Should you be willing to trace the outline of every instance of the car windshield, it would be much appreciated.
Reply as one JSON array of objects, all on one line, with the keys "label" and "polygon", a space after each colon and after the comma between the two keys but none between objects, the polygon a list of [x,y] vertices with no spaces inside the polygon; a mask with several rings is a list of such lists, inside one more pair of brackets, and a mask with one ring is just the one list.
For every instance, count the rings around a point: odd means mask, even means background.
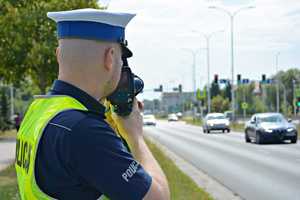
[{"label": "car windshield", "polygon": [[285,120],[282,116],[278,115],[272,115],[270,116],[258,117],[258,121],[261,123],[273,123],[284,122]]},{"label": "car windshield", "polygon": [[219,115],[217,116],[208,116],[207,118],[208,120],[219,119],[226,119],[225,116]]}]

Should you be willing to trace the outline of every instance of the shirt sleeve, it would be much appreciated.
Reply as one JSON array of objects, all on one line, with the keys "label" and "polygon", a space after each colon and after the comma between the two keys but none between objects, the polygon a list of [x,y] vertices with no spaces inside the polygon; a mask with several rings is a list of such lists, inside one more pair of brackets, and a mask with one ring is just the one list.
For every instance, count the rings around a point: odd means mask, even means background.
[{"label": "shirt sleeve", "polygon": [[126,149],[121,140],[108,125],[106,122],[93,119],[87,118],[79,122],[74,128],[71,143],[71,165],[75,171],[79,174],[80,178],[90,187],[92,187],[112,200],[142,200],[151,186],[152,181],[151,177]]}]

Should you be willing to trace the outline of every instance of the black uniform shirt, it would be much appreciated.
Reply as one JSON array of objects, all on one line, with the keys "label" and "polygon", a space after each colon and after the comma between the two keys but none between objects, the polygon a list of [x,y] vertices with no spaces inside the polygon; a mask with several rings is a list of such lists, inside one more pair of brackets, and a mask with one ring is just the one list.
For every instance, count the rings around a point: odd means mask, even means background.
[{"label": "black uniform shirt", "polygon": [[142,200],[149,189],[152,181],[151,177],[133,157],[113,130],[105,120],[105,107],[92,97],[83,91],[76,87],[60,80],[56,80],[50,92],[50,95],[67,95],[76,99],[84,105],[88,110],[88,112],[73,110],[63,111],[51,120],[46,127],[40,141],[36,158],[35,173],[37,183],[42,191],[54,198],[59,199],[74,200],[78,199],[83,200],[97,199],[103,194],[113,200]]}]

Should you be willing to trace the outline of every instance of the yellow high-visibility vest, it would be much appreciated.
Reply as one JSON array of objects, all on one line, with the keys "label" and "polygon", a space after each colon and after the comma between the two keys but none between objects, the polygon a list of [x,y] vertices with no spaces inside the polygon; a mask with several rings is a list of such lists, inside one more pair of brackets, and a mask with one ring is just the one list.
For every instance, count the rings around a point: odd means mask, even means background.
[{"label": "yellow high-visibility vest", "polygon": [[67,96],[61,96],[51,95],[49,96],[40,96],[35,99],[29,107],[24,118],[19,130],[17,137],[16,150],[16,157],[15,166],[17,174],[18,183],[20,194],[22,200],[48,200],[53,198],[44,193],[39,187],[36,182],[34,171],[37,151],[40,138],[41,138],[44,129],[50,120],[63,111],[76,109],[78,110],[87,111],[87,108],[74,98]]}]

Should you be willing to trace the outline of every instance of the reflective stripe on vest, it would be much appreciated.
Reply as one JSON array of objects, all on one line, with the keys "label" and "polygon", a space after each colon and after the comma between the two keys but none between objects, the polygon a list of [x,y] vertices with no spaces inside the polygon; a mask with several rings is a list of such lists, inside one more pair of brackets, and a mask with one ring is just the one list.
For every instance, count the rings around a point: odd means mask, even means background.
[{"label": "reflective stripe on vest", "polygon": [[67,96],[40,96],[35,99],[29,107],[24,118],[17,136],[16,151],[16,159],[15,164],[17,175],[19,189],[20,195],[22,200],[44,200],[53,199],[53,198],[44,193],[39,187],[36,182],[34,171],[35,165],[36,156],[38,145],[44,129],[50,120],[54,118],[58,114],[63,111],[70,110],[78,110],[87,111],[87,108],[75,99],[71,97]]}]

